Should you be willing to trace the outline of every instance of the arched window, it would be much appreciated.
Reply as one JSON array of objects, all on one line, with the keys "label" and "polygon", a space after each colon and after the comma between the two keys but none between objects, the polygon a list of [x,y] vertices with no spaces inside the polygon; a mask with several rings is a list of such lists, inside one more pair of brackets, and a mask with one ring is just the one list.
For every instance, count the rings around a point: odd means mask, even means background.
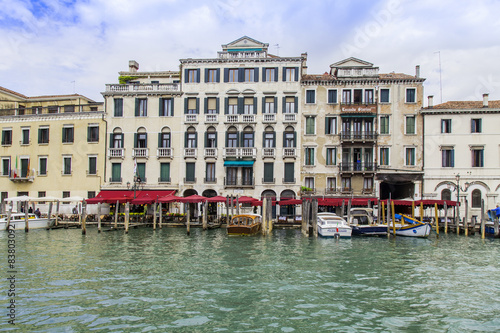
[{"label": "arched window", "polygon": [[254,147],[254,132],[252,127],[248,126],[244,129],[243,134],[243,147],[247,147],[246,148],[250,147]]},{"label": "arched window", "polygon": [[451,191],[448,189],[443,189],[441,193],[441,200],[451,200]]},{"label": "arched window", "polygon": [[264,148],[275,148],[276,146],[276,133],[272,127],[271,126],[267,126],[264,133],[263,144]]},{"label": "arched window", "polygon": [[239,147],[238,146],[238,132],[236,128],[236,127],[233,126],[229,128],[226,133],[226,147],[231,148]]},{"label": "arched window", "polygon": [[472,201],[471,206],[472,204],[472,208],[480,208],[481,206],[481,191],[478,189],[476,189],[472,191]]},{"label": "arched window", "polygon": [[170,148],[171,146],[171,135],[170,130],[168,127],[164,127],[159,134],[158,143],[158,147],[161,148]]},{"label": "arched window", "polygon": [[185,148],[197,148],[197,133],[195,128],[193,127],[189,127],[186,132],[185,135]]},{"label": "arched window", "polygon": [[216,148],[217,146],[217,132],[215,128],[215,127],[212,126],[208,128],[205,134],[205,148]]},{"label": "arched window", "polygon": [[288,148],[296,147],[296,132],[295,132],[293,127],[289,126],[288,126],[283,133],[283,147]]}]

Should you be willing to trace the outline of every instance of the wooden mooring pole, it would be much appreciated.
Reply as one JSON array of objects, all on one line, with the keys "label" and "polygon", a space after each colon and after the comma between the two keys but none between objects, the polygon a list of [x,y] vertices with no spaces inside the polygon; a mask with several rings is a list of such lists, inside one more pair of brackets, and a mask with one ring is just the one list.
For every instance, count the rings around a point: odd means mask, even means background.
[{"label": "wooden mooring pole", "polygon": [[126,202],[125,207],[125,219],[124,223],[125,227],[125,232],[127,235],[129,230],[130,212],[130,203],[128,202]]},{"label": "wooden mooring pole", "polygon": [[466,198],[465,200],[465,214],[463,222],[465,236],[468,236],[468,224],[467,220],[468,216],[468,202]]},{"label": "wooden mooring pole", "polygon": [[484,207],[484,199],[482,199],[481,202],[481,236],[482,239],[485,239],[485,223],[484,216],[485,212]]},{"label": "wooden mooring pole", "polygon": [[313,228],[313,235],[314,237],[318,237],[318,225],[317,221],[318,205],[318,201],[315,197],[313,200],[312,198],[311,206],[312,214],[311,220]]},{"label": "wooden mooring pole", "polygon": [[444,202],[444,207],[443,205],[444,211],[444,218],[445,222],[444,227],[444,233],[447,234],[448,230],[448,207],[446,202]]},{"label": "wooden mooring pole", "polygon": [[190,236],[190,217],[191,219],[190,214],[190,205],[191,204],[187,203],[185,205],[187,204],[187,227],[186,225],[187,229],[187,235]]},{"label": "wooden mooring pole", "polygon": [[98,232],[99,234],[102,230],[101,229],[101,203],[99,202],[97,207],[98,223]]},{"label": "wooden mooring pole", "polygon": [[29,221],[28,210],[28,202],[26,202],[25,205],[25,232],[29,232],[29,223],[28,219]]},{"label": "wooden mooring pole", "polygon": [[[393,232],[394,236],[396,236],[396,227],[395,212],[394,203],[395,202],[391,201],[392,218]],[[403,224],[403,218],[401,221],[401,227]]]},{"label": "wooden mooring pole", "polygon": [[202,222],[202,226],[203,230],[207,230],[208,228],[208,223],[207,218],[208,212],[207,210],[208,206],[208,202],[206,201],[202,203],[203,207]]},{"label": "wooden mooring pole", "polygon": [[119,205],[119,201],[117,200],[115,208],[115,215],[114,226],[115,230],[117,228],[118,220]]},{"label": "wooden mooring pole", "polygon": [[85,200],[82,204],[81,219],[82,236],[86,234],[86,220],[87,216],[86,211],[87,208]]},{"label": "wooden mooring pole", "polygon": [[437,203],[435,203],[435,214],[436,230],[436,234],[438,238],[439,236],[439,215],[438,210]]}]

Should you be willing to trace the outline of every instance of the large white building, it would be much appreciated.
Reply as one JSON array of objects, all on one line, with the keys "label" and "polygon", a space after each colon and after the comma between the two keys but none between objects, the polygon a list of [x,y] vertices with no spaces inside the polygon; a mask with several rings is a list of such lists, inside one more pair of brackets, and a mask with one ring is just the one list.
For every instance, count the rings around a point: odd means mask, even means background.
[{"label": "large white building", "polygon": [[[424,153],[424,198],[456,200],[459,191],[461,206],[461,218],[465,213],[465,200],[467,200],[469,211],[468,217],[475,215],[480,216],[481,200],[484,200],[487,209],[495,208],[500,192],[500,134],[498,130],[499,125],[500,101],[489,101],[486,93],[481,101],[452,101],[437,105],[433,105],[431,95],[429,99],[428,107],[422,110],[425,124],[423,149]],[[461,188],[457,192],[457,179]]]}]

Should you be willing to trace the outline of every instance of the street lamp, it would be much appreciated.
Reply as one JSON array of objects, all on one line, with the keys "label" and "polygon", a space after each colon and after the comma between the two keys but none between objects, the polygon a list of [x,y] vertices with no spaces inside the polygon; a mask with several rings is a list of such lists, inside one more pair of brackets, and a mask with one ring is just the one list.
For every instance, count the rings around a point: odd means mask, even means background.
[{"label": "street lamp", "polygon": [[457,195],[457,219],[459,223],[460,221],[460,199],[459,194],[460,196],[460,190],[462,190],[464,192],[466,192],[470,185],[470,183],[469,182],[465,182],[465,187],[463,188],[461,188],[460,183],[460,176],[457,172],[457,174],[455,177],[457,184],[456,183]]},{"label": "street lamp", "polygon": [[[136,199],[136,190],[140,188],[139,187],[141,183],[141,178],[135,175],[134,176],[133,181],[132,190],[134,190],[134,199]],[[127,182],[126,185],[127,185],[127,189],[130,189],[131,182]]]}]

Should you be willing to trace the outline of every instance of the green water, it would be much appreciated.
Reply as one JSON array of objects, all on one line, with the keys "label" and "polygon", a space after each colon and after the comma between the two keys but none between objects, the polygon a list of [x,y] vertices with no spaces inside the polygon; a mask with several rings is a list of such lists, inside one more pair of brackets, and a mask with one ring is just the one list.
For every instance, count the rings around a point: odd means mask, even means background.
[{"label": "green water", "polygon": [[204,231],[195,228],[188,237],[183,229],[132,229],[127,236],[122,231],[98,233],[91,228],[83,237],[80,230],[35,230],[27,233],[16,231],[16,325],[8,324],[7,233],[0,233],[1,254],[5,258],[0,286],[2,315],[0,330],[16,330],[23,332],[333,332],[500,332],[500,239],[481,240],[479,236],[442,235],[438,240],[434,234],[428,240],[404,238],[356,238],[345,240],[304,238],[297,230],[276,230],[268,237],[227,237],[224,229]]}]

